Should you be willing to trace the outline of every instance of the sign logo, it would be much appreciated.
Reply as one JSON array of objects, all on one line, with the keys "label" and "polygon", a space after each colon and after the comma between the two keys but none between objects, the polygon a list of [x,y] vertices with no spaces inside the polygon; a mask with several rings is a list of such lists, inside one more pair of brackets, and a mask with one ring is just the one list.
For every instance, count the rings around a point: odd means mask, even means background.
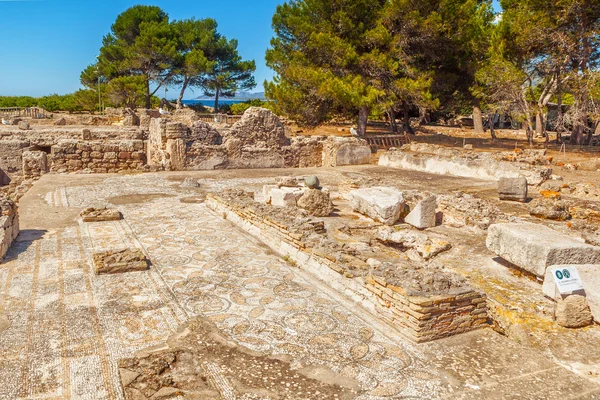
[{"label": "sign logo", "polygon": [[557,267],[551,268],[553,277],[558,291],[562,294],[571,293],[575,291],[582,290],[584,289],[584,287],[577,270],[575,266],[563,266],[561,267]]}]

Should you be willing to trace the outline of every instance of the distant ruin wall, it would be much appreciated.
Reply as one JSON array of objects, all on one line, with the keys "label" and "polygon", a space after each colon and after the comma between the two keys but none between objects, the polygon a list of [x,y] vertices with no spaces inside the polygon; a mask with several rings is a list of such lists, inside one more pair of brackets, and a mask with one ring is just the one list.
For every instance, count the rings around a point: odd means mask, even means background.
[{"label": "distant ruin wall", "polygon": [[205,122],[197,121],[190,126],[177,122],[171,122],[165,119],[152,119],[150,124],[147,149],[149,164],[165,170],[255,169],[264,168],[297,168],[365,164],[370,163],[371,151],[365,141],[353,138],[300,137],[288,138],[285,134],[285,128],[277,116],[268,110],[254,107],[249,109],[239,121],[230,128],[219,132],[213,127]]},{"label": "distant ruin wall", "polygon": [[115,173],[121,171],[125,171],[140,170],[146,163],[146,155],[144,141],[140,140],[129,140],[113,141],[61,140],[58,144],[52,147],[50,171],[55,172],[73,172],[86,169],[96,173]]}]

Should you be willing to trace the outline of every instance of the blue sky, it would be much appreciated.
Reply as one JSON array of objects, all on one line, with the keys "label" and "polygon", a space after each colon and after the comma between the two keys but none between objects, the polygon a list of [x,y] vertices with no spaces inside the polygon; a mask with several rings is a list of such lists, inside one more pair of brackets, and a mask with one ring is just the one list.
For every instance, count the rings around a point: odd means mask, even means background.
[{"label": "blue sky", "polygon": [[[111,0],[62,0],[12,1],[0,0],[0,95],[21,95],[40,96],[54,93],[63,94],[72,92],[80,88],[79,77],[81,71],[89,64],[93,63],[101,45],[102,37],[108,33],[118,14],[136,4],[156,5],[166,11],[172,19],[203,18],[211,17],[217,20],[220,32],[227,37],[239,39],[238,49],[243,58],[256,60],[257,66],[255,77],[258,84],[256,91],[262,91],[262,81],[272,78],[272,72],[265,66],[264,55],[272,36],[271,19],[280,0],[194,0],[149,1]],[[186,99],[201,95],[200,90],[186,92]],[[173,88],[168,96],[175,95]]]},{"label": "blue sky", "polygon": [[[238,38],[240,54],[246,59],[255,59],[258,67],[255,76],[258,85],[255,91],[262,91],[262,81],[272,78],[272,71],[267,68],[264,61],[264,55],[272,36],[271,19],[277,6],[284,0],[181,0],[159,1],[101,0],[0,0],[0,95],[21,95],[40,96],[54,93],[65,94],[80,89],[79,74],[89,64],[93,63],[101,45],[102,37],[109,32],[111,25],[119,14],[135,4],[157,5],[168,13],[171,19],[204,18],[210,17],[217,20],[220,32],[230,38]],[[186,98],[192,98],[202,94],[198,91],[186,93]],[[171,89],[169,96],[174,95],[175,89]]]}]

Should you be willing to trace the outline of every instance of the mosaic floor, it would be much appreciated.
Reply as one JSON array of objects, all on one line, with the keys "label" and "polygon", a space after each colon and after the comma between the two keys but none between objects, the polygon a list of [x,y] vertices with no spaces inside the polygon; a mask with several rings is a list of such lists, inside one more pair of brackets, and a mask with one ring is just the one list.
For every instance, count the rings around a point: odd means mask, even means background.
[{"label": "mosaic floor", "polygon": [[[27,193],[42,199],[50,214],[114,201],[125,217],[122,221],[87,223],[74,221],[68,226],[53,230],[24,229],[0,268],[0,315],[8,319],[9,327],[0,333],[0,399],[122,399],[123,395],[119,384],[117,360],[134,355],[135,351],[161,343],[183,323],[193,316],[207,317],[244,346],[257,351],[291,355],[293,369],[311,365],[323,365],[360,383],[363,394],[358,399],[420,398],[424,399],[449,398],[452,385],[442,363],[436,362],[427,353],[432,347],[413,345],[388,327],[377,322],[297,268],[288,264],[222,218],[211,213],[203,204],[179,201],[199,193],[191,189],[180,189],[178,183],[156,174],[108,177],[102,185],[57,185],[41,193]],[[149,255],[152,265],[150,271],[95,277],[89,265],[93,251],[138,247]],[[220,380],[224,399],[237,399],[217,365],[210,367]],[[225,182],[206,181],[205,185],[216,189],[242,182],[260,184],[261,179]],[[457,362],[447,354],[450,364]]]}]

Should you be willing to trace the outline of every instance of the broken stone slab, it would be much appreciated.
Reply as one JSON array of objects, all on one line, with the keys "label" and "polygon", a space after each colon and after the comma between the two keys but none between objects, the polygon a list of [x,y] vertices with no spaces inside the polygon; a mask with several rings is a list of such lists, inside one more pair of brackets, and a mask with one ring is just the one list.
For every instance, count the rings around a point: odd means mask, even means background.
[{"label": "broken stone slab", "polygon": [[399,245],[406,250],[413,249],[417,252],[419,256],[426,260],[428,260],[443,252],[452,249],[452,244],[444,240],[429,237],[424,233],[412,230],[402,229],[404,230],[394,230],[394,228],[388,227],[380,227],[377,231],[377,239],[385,243],[393,243]]},{"label": "broken stone slab", "polygon": [[271,201],[271,205],[275,206],[284,207],[296,207],[298,199],[302,196],[304,192],[302,189],[298,188],[280,187],[282,188],[274,188],[270,189],[269,193]]},{"label": "broken stone slab", "polygon": [[600,247],[592,246],[542,225],[524,222],[518,223],[506,223],[494,224],[489,227],[486,243],[488,249],[507,261],[541,278],[545,276],[546,270],[550,265],[573,264],[587,264],[600,263]]},{"label": "broken stone slab", "polygon": [[196,188],[200,187],[200,182],[199,184],[198,179],[190,177],[186,177],[184,181],[180,186],[182,188]]},{"label": "broken stone slab", "polygon": [[106,208],[95,208],[91,207],[82,211],[80,214],[84,222],[100,222],[122,220],[122,214],[118,210]]},{"label": "broken stone slab", "polygon": [[555,313],[556,321],[559,325],[568,328],[578,328],[587,326],[591,324],[593,320],[592,315],[585,296],[574,294],[573,295],[569,295],[564,298],[560,297],[557,301],[557,305]]},{"label": "broken stone slab", "polygon": [[93,254],[93,261],[96,275],[103,274],[111,274],[138,271],[143,271],[149,269],[148,261],[143,252],[139,249],[123,249],[125,250],[110,251]]},{"label": "broken stone slab", "polygon": [[350,201],[353,210],[357,212],[387,225],[392,225],[397,222],[404,208],[405,200],[402,193],[396,189],[388,187],[373,187],[353,190],[349,192]]},{"label": "broken stone slab", "polygon": [[[554,265],[551,267],[576,267],[578,273],[583,284],[586,297],[595,321],[600,321],[600,264],[585,264],[583,265]],[[561,296],[556,286],[552,273],[553,268],[547,268],[542,290],[545,295],[557,301]]]},{"label": "broken stone slab", "polygon": [[334,207],[331,201],[329,193],[316,189],[307,189],[304,193],[297,201],[297,206],[307,210],[311,215],[319,217],[327,216],[333,212]]},{"label": "broken stone slab", "polygon": [[560,199],[540,197],[532,200],[528,205],[528,210],[531,215],[539,218],[553,220],[563,221],[568,220],[571,216],[569,212],[569,208],[568,203]]},{"label": "broken stone slab", "polygon": [[436,224],[436,215],[437,199],[435,195],[432,195],[418,202],[412,211],[405,217],[404,222],[405,222],[419,229],[424,229],[434,227]]},{"label": "broken stone slab", "polygon": [[498,182],[498,195],[500,200],[516,201],[521,202],[525,202],[527,199],[528,190],[527,183],[527,179],[524,177],[518,177],[516,178],[500,178]]},{"label": "broken stone slab", "polygon": [[298,187],[298,181],[296,177],[286,176],[284,177],[279,177],[277,181],[277,187]]}]

